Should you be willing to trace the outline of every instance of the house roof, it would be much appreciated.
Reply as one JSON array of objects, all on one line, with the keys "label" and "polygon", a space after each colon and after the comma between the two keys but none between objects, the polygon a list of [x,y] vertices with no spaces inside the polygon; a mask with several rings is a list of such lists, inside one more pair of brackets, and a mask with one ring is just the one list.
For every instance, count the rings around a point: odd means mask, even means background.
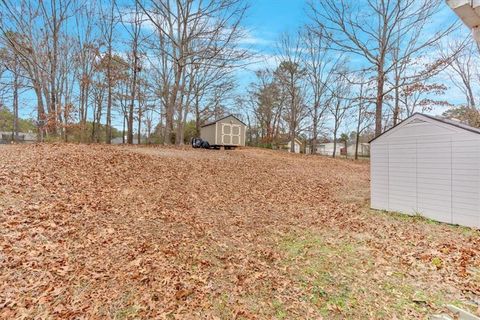
[{"label": "house roof", "polygon": [[[295,142],[299,143],[297,144],[303,145],[303,142],[297,138],[295,138]],[[286,140],[286,144],[292,143],[291,142],[291,140],[287,141]]]},{"label": "house roof", "polygon": [[[282,137],[276,141],[278,142],[277,143],[281,145],[285,145],[290,143],[291,141],[292,140],[288,137]],[[297,138],[295,138],[295,140],[298,144],[303,145],[303,142]]]},{"label": "house roof", "polygon": [[433,120],[442,123],[457,127],[473,133],[480,134],[480,129],[465,124],[458,121],[448,119],[439,117],[437,116],[433,116],[421,113],[415,113],[409,117],[391,128],[383,132],[383,133],[369,141],[369,143],[373,142],[374,141],[385,134],[398,127],[402,125],[408,121],[409,122],[415,118],[422,118],[422,117],[427,120]]},{"label": "house roof", "polygon": [[201,126],[202,128],[205,127],[212,125],[229,117],[233,117],[234,118],[240,122],[244,125],[247,126],[244,122],[237,117],[231,114],[230,114],[226,116],[225,116],[214,121],[208,123]]}]

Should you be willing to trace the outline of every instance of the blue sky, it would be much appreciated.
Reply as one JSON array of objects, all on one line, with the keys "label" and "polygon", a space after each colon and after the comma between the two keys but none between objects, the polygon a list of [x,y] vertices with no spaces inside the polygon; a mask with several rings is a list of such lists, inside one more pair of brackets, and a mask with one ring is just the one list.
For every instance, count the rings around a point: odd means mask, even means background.
[{"label": "blue sky", "polygon": [[280,33],[293,30],[301,26],[306,22],[305,13],[306,2],[301,0],[258,0],[251,2],[251,6],[245,24],[248,28],[252,30],[260,37],[264,36],[266,38],[274,40]]},{"label": "blue sky", "polygon": [[[249,38],[245,41],[261,56],[265,56],[265,60],[269,59],[270,64],[274,61],[274,57],[276,53],[276,42],[280,37],[282,33],[293,33],[309,22],[308,11],[308,0],[250,0],[250,9],[246,19],[244,25],[249,31]],[[443,8],[436,16],[436,22],[424,31],[429,32],[434,32],[443,26],[447,27],[452,23],[458,20],[457,16],[445,3]],[[450,88],[445,99],[455,103],[463,103],[464,98],[459,90],[446,83]],[[241,84],[240,90],[245,89],[249,82],[254,80],[253,72],[239,72],[238,78]],[[462,25],[459,36],[468,36],[471,32]],[[256,65],[250,66],[249,70],[254,70],[267,64],[264,62],[260,62]],[[351,62],[362,63],[358,56],[349,57]],[[439,76],[439,81],[443,82],[447,82],[449,78],[445,75]],[[437,114],[443,112],[443,110],[438,110]]]},{"label": "blue sky", "polygon": [[[241,92],[245,92],[250,82],[254,81],[254,75],[253,70],[267,66],[273,67],[273,63],[276,50],[276,42],[283,33],[294,33],[305,24],[309,22],[307,0],[247,0],[250,4],[250,8],[244,21],[243,26],[248,30],[248,37],[244,41],[244,45],[251,47],[259,56],[259,63],[250,66],[247,70],[239,71],[237,77],[239,82],[238,89]],[[432,26],[432,32],[436,27],[449,24],[457,19],[454,13],[445,5],[444,9],[437,16],[437,26]],[[462,103],[463,96],[459,90],[453,88],[448,91],[448,99],[453,102],[458,103]],[[27,93],[22,96],[22,101],[25,106],[34,103],[34,97]],[[22,109],[22,116],[27,117],[33,117],[33,109]],[[464,27],[462,34],[468,35],[469,31]],[[441,81],[448,81],[448,77],[444,76]],[[436,114],[441,113],[443,110],[436,110]],[[352,57],[351,61],[356,58]]]}]

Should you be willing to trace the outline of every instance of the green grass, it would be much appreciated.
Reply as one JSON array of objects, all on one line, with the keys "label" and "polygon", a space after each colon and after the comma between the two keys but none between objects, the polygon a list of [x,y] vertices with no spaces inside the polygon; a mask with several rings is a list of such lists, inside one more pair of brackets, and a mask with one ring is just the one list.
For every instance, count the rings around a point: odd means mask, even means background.
[{"label": "green grass", "polygon": [[349,314],[351,309],[355,308],[358,303],[354,291],[350,285],[356,274],[355,268],[360,261],[357,260],[355,253],[358,248],[350,243],[341,242],[337,243],[325,243],[321,237],[317,235],[308,234],[299,236],[290,236],[284,239],[280,243],[280,249],[286,253],[286,264],[294,264],[298,267],[294,276],[304,291],[304,300],[308,302],[321,313],[326,316],[332,313],[340,313]]},{"label": "green grass", "polygon": [[288,314],[287,313],[284,304],[280,301],[276,299],[274,300],[273,300],[272,304],[275,311],[275,317],[278,319],[286,319]]},{"label": "green grass", "polygon": [[415,213],[414,215],[410,215],[402,213],[397,212],[393,212],[382,210],[370,209],[367,205],[366,210],[375,215],[381,215],[388,218],[399,221],[403,221],[409,223],[421,224],[439,226],[447,227],[459,232],[463,235],[468,236],[480,236],[480,230],[473,229],[468,227],[439,222],[435,220],[430,219],[426,217],[419,212]]},{"label": "green grass", "polygon": [[229,297],[227,293],[222,293],[221,295],[213,299],[212,306],[213,304],[213,309],[216,315],[217,316],[221,319],[229,319],[233,317],[234,316],[233,312],[229,307]]},{"label": "green grass", "polygon": [[[402,271],[394,272],[390,275],[380,274],[375,274],[376,267],[374,258],[361,242],[354,243],[336,239],[334,234],[323,235],[319,234],[303,234],[299,233],[285,237],[279,242],[279,249],[285,253],[284,263],[288,266],[292,276],[304,293],[304,300],[326,318],[330,319],[361,318],[389,318],[393,315],[402,318],[411,313],[427,317],[434,310],[438,310],[446,303],[443,292],[433,292],[423,289],[411,277],[407,277]],[[438,261],[431,261],[435,264],[442,263]]]}]

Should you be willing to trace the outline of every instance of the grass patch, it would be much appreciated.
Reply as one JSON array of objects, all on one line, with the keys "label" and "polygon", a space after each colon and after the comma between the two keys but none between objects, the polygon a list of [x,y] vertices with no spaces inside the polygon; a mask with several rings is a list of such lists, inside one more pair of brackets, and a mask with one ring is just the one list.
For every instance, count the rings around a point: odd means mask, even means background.
[{"label": "grass patch", "polygon": [[286,319],[288,314],[283,303],[280,301],[276,299],[274,301],[273,299],[272,305],[275,311],[275,318],[280,319]]},{"label": "grass patch", "polygon": [[375,266],[375,259],[361,242],[349,242],[339,239],[333,234],[324,235],[318,234],[305,233],[286,236],[279,243],[279,248],[284,254],[285,258],[283,262],[291,272],[291,276],[304,293],[303,300],[327,319],[364,318],[391,318],[393,314],[400,318],[413,316],[426,317],[434,310],[438,310],[445,303],[442,293],[437,293],[422,289],[416,282],[400,270],[386,275]]},{"label": "grass patch", "polygon": [[356,277],[357,273],[356,269],[358,264],[363,262],[357,260],[356,252],[358,248],[350,243],[340,242],[334,242],[326,243],[323,238],[317,235],[308,234],[299,236],[290,236],[284,239],[280,243],[280,249],[286,253],[286,264],[293,264],[297,267],[294,276],[305,293],[303,299],[325,316],[335,314],[349,315],[358,304],[354,290],[351,285],[351,281]]},{"label": "grass patch", "polygon": [[367,206],[365,210],[369,213],[375,215],[380,215],[386,218],[409,223],[422,224],[436,226],[440,226],[447,227],[465,236],[469,236],[480,237],[480,230],[475,229],[459,225],[444,223],[434,220],[428,218],[424,216],[418,212],[413,215],[406,214],[398,212],[391,212],[389,211],[372,209]]},{"label": "grass patch", "polygon": [[112,303],[109,309],[108,313],[110,318],[117,320],[135,319],[139,319],[139,312],[141,308],[136,302],[135,304],[135,298],[133,292],[126,292],[120,299]]},{"label": "grass patch", "polygon": [[215,298],[214,297],[213,303],[212,303],[215,314],[221,319],[230,319],[235,316],[234,315],[234,314],[230,307],[229,298],[228,294],[224,293],[221,294],[221,295]]}]

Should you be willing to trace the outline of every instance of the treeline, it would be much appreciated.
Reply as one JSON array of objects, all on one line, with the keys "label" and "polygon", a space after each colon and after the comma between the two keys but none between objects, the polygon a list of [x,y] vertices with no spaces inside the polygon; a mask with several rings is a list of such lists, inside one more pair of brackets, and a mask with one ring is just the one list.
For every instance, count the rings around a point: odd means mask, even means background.
[{"label": "treeline", "polygon": [[449,89],[441,76],[452,76],[452,65],[472,43],[466,40],[454,42],[450,37],[458,30],[458,23],[437,24],[438,15],[444,7],[443,1],[347,1],[324,0],[308,2],[307,9],[310,22],[296,34],[286,34],[278,41],[275,66],[256,71],[256,78],[244,103],[247,108],[245,115],[250,125],[250,139],[260,144],[271,145],[283,140],[286,132],[293,152],[294,138],[299,137],[316,153],[317,143],[328,141],[346,143],[366,142],[416,112],[430,111],[438,107],[452,106],[443,97]]},{"label": "treeline", "polygon": [[[202,122],[223,112],[224,103],[234,88],[233,74],[248,58],[249,52],[238,44],[243,32],[240,27],[247,5],[240,0],[210,0],[201,2],[188,0],[148,1],[131,1],[129,5],[117,0],[80,1],[76,0],[8,0],[0,2],[0,20],[1,44],[0,53],[2,85],[5,99],[11,101],[13,115],[18,118],[21,98],[27,98],[35,108],[35,122],[40,137],[54,137],[69,141],[69,128],[79,127],[79,134],[75,138],[83,141],[111,143],[113,127],[121,128],[128,143],[132,143],[136,132],[148,137],[157,131],[161,143],[183,143],[186,124],[193,115],[197,130]],[[101,137],[101,126],[105,126],[105,136]],[[136,134],[139,143],[142,135]]]},{"label": "treeline", "polygon": [[[248,142],[252,145],[270,146],[278,141],[302,139],[314,153],[318,143],[325,140],[358,142],[379,134],[415,112],[429,110],[439,106],[450,106],[449,102],[441,99],[450,88],[438,77],[445,74],[468,95],[467,115],[477,110],[471,96],[474,76],[465,82],[464,70],[468,64],[466,49],[473,46],[466,41],[451,41],[459,25],[437,22],[445,3],[439,0],[353,1],[317,0],[305,2],[307,24],[299,30],[282,35],[268,54],[275,61],[258,68],[262,55],[246,43],[248,32],[244,21],[249,6],[245,0],[136,0],[128,3],[117,0],[53,0],[45,1],[23,0],[5,0],[0,2],[0,91],[3,104],[11,106],[13,131],[19,130],[19,115],[34,114],[34,124],[40,139],[111,143],[113,138],[120,137],[127,143],[151,142],[169,144],[183,144],[198,133],[202,124],[227,113],[238,115],[249,125]],[[248,69],[255,73],[255,81],[243,91],[239,88],[239,74]]]}]

